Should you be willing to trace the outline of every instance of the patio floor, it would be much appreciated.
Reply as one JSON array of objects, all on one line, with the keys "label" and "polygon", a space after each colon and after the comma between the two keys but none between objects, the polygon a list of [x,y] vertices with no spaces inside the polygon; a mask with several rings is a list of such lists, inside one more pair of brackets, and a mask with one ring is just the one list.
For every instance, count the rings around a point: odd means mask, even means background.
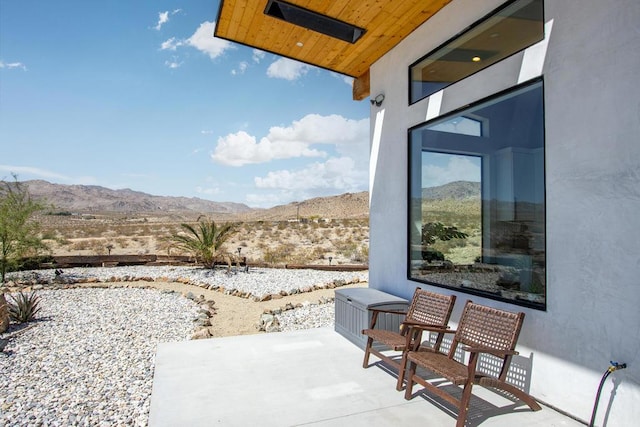
[{"label": "patio floor", "polygon": [[[421,393],[408,402],[404,398],[404,392],[395,391],[395,375],[379,362],[367,369],[361,368],[363,351],[341,335],[328,328],[291,332],[250,335],[160,344],[157,351],[149,424],[153,427],[172,426],[298,426],[303,425],[326,426],[380,426],[424,424],[434,427],[455,425],[455,414]],[[584,425],[547,407],[537,412],[530,411],[526,405],[514,402],[481,387],[475,387],[467,426],[581,426]],[[372,356],[371,363],[379,360]],[[416,385],[414,392],[421,389]]]}]

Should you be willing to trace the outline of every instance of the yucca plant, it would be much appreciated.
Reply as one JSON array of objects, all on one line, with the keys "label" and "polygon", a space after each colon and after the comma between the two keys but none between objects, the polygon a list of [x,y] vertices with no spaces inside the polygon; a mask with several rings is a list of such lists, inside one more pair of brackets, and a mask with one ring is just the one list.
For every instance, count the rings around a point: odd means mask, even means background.
[{"label": "yucca plant", "polygon": [[33,291],[29,293],[21,292],[9,298],[13,301],[8,301],[9,316],[14,321],[20,323],[28,322],[34,320],[36,315],[40,310],[40,297]]}]

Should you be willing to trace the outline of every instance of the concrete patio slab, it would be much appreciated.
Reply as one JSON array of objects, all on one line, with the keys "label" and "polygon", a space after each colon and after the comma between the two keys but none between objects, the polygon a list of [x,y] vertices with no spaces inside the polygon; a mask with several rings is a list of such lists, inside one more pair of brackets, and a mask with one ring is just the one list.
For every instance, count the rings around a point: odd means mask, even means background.
[{"label": "concrete patio slab", "polygon": [[[434,427],[455,425],[455,415],[420,394],[407,402],[403,392],[395,391],[395,377],[378,364],[366,369],[361,368],[363,351],[328,327],[294,332],[251,335],[203,340],[160,344],[157,351],[149,424],[153,427],[178,426],[298,426],[303,425],[326,426],[386,426],[417,422]],[[516,404],[487,390],[476,387],[468,425],[499,426],[579,426],[583,425],[544,406],[543,411],[532,412],[524,405]]]}]

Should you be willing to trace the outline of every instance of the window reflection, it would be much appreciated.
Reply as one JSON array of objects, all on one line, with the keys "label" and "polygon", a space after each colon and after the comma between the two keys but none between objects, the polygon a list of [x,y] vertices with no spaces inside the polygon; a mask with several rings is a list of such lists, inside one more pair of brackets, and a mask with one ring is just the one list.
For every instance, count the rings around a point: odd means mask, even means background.
[{"label": "window reflection", "polygon": [[543,0],[518,0],[510,2],[461,34],[438,48],[410,66],[410,103],[416,102],[505,58],[528,47],[544,38]]},{"label": "window reflection", "polygon": [[501,299],[505,299],[540,308],[544,307],[546,290],[544,179],[543,87],[541,80],[471,107],[466,110],[412,129],[410,133],[410,193],[409,278]]}]

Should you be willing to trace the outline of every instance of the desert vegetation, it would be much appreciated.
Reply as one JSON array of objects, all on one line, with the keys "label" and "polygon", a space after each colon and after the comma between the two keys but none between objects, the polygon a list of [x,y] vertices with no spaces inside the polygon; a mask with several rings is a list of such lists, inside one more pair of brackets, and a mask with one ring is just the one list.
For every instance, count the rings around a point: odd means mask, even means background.
[{"label": "desert vegetation", "polygon": [[423,224],[442,224],[446,227],[454,227],[456,232],[460,235],[453,233],[449,239],[438,238],[430,242],[432,248],[444,255],[445,259],[449,260],[456,264],[473,264],[476,259],[481,256],[482,237],[481,222],[481,203],[479,199],[444,199],[423,201]]},{"label": "desert vegetation", "polygon": [[[237,256],[239,248],[241,256],[251,263],[284,264],[366,264],[368,260],[369,226],[367,218],[339,219],[324,219],[316,216],[308,218],[239,221],[232,218],[215,218],[217,225],[235,224],[235,231],[219,249],[220,253]],[[53,255],[189,255],[189,248],[176,246],[173,237],[185,233],[185,224],[198,230],[199,224],[196,218],[173,218],[139,213],[127,215],[108,213],[61,215],[55,212],[49,212],[40,216],[44,240],[50,248]]]}]

